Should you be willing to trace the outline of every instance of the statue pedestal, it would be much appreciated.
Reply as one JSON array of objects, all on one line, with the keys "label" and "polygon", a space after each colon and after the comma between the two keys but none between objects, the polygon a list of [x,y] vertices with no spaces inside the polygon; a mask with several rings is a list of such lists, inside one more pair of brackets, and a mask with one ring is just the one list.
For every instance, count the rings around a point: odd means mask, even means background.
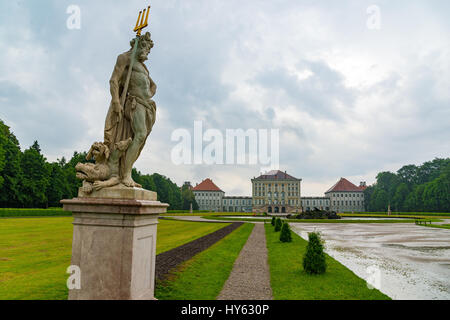
[{"label": "statue pedestal", "polygon": [[69,290],[69,300],[119,300],[154,299],[156,243],[158,215],[166,212],[168,205],[157,201],[156,193],[136,188],[125,188],[118,187],[105,189],[88,197],[85,196],[61,201],[65,210],[73,212],[74,224],[72,251],[72,260],[71,264],[80,268],[81,288]]}]

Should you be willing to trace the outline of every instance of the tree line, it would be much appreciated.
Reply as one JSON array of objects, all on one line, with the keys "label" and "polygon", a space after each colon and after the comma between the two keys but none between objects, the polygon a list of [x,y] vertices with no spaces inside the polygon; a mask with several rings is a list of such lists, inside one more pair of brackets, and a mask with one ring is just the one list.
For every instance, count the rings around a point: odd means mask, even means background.
[{"label": "tree line", "polygon": [[[36,140],[32,146],[22,152],[17,138],[6,124],[0,118],[0,208],[38,208],[59,207],[61,199],[70,199],[76,197],[82,182],[76,178],[76,172],[75,167],[78,162],[86,163],[86,152],[75,152],[69,162],[63,157],[55,162],[48,162],[42,153],[39,145]],[[150,175],[141,173],[133,168],[133,179],[145,189],[157,192],[159,201],[170,204],[169,210],[189,210],[192,202],[193,210],[198,210],[198,206],[193,193],[187,186],[179,187],[168,178],[157,173]]]},{"label": "tree line", "polygon": [[392,211],[403,212],[450,212],[450,158],[443,159],[437,158],[433,160],[426,162],[419,166],[413,165],[408,165],[404,166],[395,173],[389,172],[382,172],[377,175],[375,184],[368,187],[365,191],[365,197],[366,211],[371,212],[386,212],[389,205]]}]

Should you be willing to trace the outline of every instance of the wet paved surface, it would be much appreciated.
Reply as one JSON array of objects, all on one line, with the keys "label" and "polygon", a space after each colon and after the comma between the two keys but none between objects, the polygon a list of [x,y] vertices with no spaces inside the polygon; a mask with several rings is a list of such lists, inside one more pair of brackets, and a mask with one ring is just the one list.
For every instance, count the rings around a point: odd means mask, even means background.
[{"label": "wet paved surface", "polygon": [[380,291],[395,299],[450,299],[450,230],[419,226],[409,223],[379,224],[375,223],[357,224],[340,224],[290,223],[294,232],[307,239],[307,232],[319,231],[326,242],[326,250],[328,254],[350,269],[361,278],[366,279],[371,275],[369,267],[374,266],[380,270]]}]

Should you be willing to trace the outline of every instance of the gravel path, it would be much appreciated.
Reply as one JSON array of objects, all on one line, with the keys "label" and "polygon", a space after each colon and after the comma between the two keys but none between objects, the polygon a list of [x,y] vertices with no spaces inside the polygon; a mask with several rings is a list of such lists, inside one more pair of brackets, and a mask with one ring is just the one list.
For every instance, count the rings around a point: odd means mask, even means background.
[{"label": "gravel path", "polygon": [[236,261],[229,277],[217,299],[220,300],[272,300],[272,290],[270,284],[270,275],[268,261],[268,256],[266,244],[265,230],[263,224],[256,224],[245,245],[241,251]]}]

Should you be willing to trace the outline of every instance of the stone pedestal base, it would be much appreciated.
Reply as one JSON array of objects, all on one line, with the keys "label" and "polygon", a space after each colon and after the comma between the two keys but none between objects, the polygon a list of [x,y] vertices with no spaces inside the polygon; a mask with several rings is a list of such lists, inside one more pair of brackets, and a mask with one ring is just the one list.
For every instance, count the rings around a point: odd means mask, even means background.
[{"label": "stone pedestal base", "polygon": [[116,188],[110,192],[106,189],[101,193],[109,198],[80,197],[70,200],[61,200],[65,210],[73,212],[74,224],[72,251],[72,265],[79,267],[81,272],[81,288],[69,290],[69,300],[117,300],[154,299],[155,261],[158,214],[165,213],[168,206],[156,200],[156,193],[140,189],[123,189],[123,193]]}]

